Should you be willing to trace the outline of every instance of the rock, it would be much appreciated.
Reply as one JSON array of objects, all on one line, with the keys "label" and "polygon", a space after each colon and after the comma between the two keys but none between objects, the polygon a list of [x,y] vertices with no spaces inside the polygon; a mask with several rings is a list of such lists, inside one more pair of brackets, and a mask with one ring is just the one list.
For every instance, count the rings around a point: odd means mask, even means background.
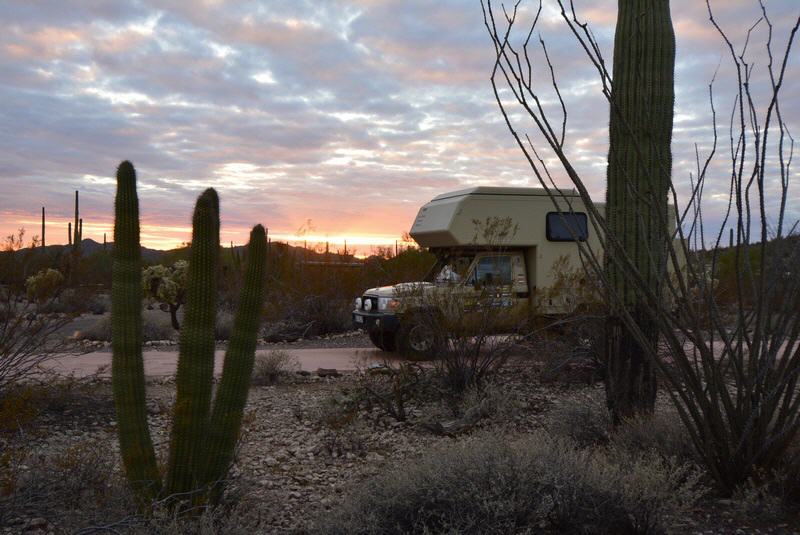
[{"label": "rock", "polygon": [[332,369],[318,368],[316,371],[317,376],[322,377],[340,377],[341,375],[336,369]]},{"label": "rock", "polygon": [[47,523],[46,519],[38,517],[39,518],[34,518],[29,521],[27,528],[30,529],[38,529],[46,527]]}]

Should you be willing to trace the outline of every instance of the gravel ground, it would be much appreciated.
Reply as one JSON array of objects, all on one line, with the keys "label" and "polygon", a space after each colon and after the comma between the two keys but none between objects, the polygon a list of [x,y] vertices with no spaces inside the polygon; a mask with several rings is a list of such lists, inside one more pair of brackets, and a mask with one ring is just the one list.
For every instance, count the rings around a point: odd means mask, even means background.
[{"label": "gravel ground", "polygon": [[[312,376],[297,377],[291,384],[251,388],[243,430],[243,444],[231,473],[232,478],[247,488],[248,495],[259,508],[257,512],[265,523],[264,533],[307,533],[312,521],[336,505],[349,486],[390,466],[411,462],[432,447],[462,440],[464,436],[448,437],[431,434],[427,423],[447,417],[446,409],[436,404],[410,406],[409,422],[400,423],[377,412],[361,413],[350,423],[337,430],[323,424],[326,402],[353,382],[353,376],[319,378]],[[25,433],[0,440],[0,449],[22,446],[35,452],[62,451],[87,440],[98,440],[118,457],[116,425],[109,384],[102,381],[92,392],[93,397],[45,414]],[[496,398],[494,415],[476,425],[495,433],[523,434],[541,427],[554,403],[586,394],[587,386],[542,384],[534,368],[517,368],[502,374],[494,389],[503,394]],[[706,503],[691,516],[675,520],[670,531],[676,533],[796,533],[788,523],[777,520],[766,525],[755,526],[733,514],[730,501],[717,500]],[[173,379],[151,380],[148,389],[149,423],[155,445],[162,455],[167,445],[170,410],[175,392]],[[31,511],[28,515],[11,519],[4,528],[0,522],[1,533],[60,533],[59,518],[48,516],[43,512]]]}]

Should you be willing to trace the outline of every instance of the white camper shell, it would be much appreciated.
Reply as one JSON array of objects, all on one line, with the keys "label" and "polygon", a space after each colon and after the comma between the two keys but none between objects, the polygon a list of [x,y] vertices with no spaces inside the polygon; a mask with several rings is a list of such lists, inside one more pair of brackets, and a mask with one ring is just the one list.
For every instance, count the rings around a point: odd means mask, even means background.
[{"label": "white camper shell", "polygon": [[[524,256],[527,291],[532,292],[551,287],[555,278],[554,267],[578,270],[581,266],[576,238],[587,243],[594,251],[600,251],[600,240],[590,223],[584,204],[575,190],[551,190],[552,195],[557,199],[561,214],[555,208],[552,199],[543,188],[499,187],[476,187],[439,195],[420,209],[409,234],[421,245],[436,253],[457,249],[484,248],[521,252]],[[505,238],[482,233],[487,221],[507,219],[514,227]],[[605,204],[594,203],[602,216]]]}]

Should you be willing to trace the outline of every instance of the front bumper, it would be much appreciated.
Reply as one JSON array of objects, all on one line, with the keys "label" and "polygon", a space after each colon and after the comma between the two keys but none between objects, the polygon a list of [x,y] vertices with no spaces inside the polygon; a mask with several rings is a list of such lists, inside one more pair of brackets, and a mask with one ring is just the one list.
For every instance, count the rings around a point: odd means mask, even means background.
[{"label": "front bumper", "polygon": [[352,313],[353,324],[355,328],[362,328],[370,331],[395,332],[399,325],[399,319],[394,313],[378,312],[368,312],[360,310],[354,310]]}]

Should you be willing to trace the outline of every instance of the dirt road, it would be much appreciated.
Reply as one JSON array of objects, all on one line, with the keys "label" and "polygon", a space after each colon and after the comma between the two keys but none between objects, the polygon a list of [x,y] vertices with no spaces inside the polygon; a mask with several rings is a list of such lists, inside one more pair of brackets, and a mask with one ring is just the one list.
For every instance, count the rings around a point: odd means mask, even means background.
[{"label": "dirt road", "polygon": [[[377,362],[383,362],[387,357],[394,359],[393,355],[371,348],[335,348],[283,349],[287,352],[295,356],[300,364],[301,369],[313,372],[319,368],[331,368],[339,370],[353,370],[358,366],[362,366]],[[110,351],[99,351],[81,355],[60,357],[48,363],[47,367],[61,374],[73,374],[77,377],[84,377],[92,374],[105,367],[100,375],[110,375],[111,355]],[[167,376],[175,373],[178,354],[177,347],[163,350],[147,350],[143,353],[146,376]],[[216,350],[215,371],[217,375],[221,373],[225,350]]]}]

